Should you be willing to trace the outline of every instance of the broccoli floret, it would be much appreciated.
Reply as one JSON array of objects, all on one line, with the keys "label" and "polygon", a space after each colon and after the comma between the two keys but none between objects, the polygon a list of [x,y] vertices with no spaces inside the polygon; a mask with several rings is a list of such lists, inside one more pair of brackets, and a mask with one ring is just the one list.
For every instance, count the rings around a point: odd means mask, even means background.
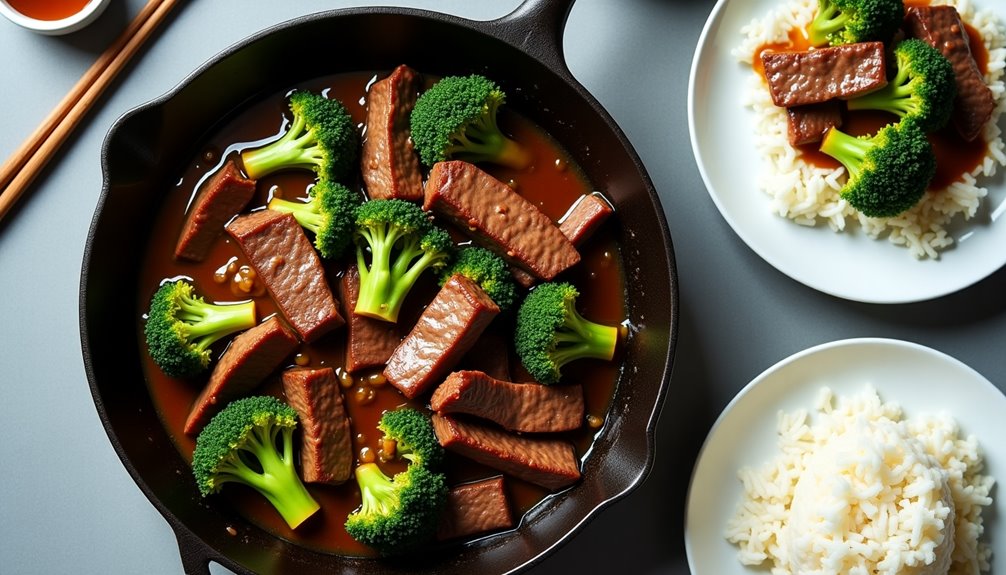
[{"label": "broccoli floret", "polygon": [[817,14],[807,28],[811,46],[838,45],[869,41],[889,42],[901,24],[904,17],[904,8],[902,0],[819,0]]},{"label": "broccoli floret", "polygon": [[299,90],[291,94],[288,105],[293,117],[286,131],[280,138],[260,147],[243,151],[241,157],[244,168],[249,178],[257,179],[276,171],[295,168],[314,170],[319,178],[338,181],[348,174],[357,159],[359,135],[348,112],[341,102],[312,92]]},{"label": "broccoli floret", "polygon": [[376,463],[363,463],[355,469],[355,476],[361,492],[362,505],[349,515],[345,524],[346,531],[356,540],[375,549],[383,556],[398,555],[411,551],[434,537],[447,496],[448,489],[444,475],[417,464],[410,464],[405,471],[395,474],[393,478],[387,476]]},{"label": "broccoli floret", "polygon": [[229,482],[245,484],[253,488],[267,498],[291,528],[296,528],[321,508],[307,490],[296,470],[293,443],[293,435],[298,422],[296,410],[272,396],[252,396],[231,402],[209,422],[197,437],[193,458],[193,472],[200,492],[204,497],[219,492],[223,485]]},{"label": "broccoli floret", "polygon": [[431,166],[437,162],[450,159],[465,160],[473,163],[490,162],[519,169],[529,165],[530,156],[522,146],[502,133],[497,123],[497,111],[505,100],[505,94],[496,84],[484,76],[473,74],[468,76],[452,76],[444,77],[418,98],[410,117],[411,136],[416,150],[424,164]]},{"label": "broccoli floret", "polygon": [[256,309],[254,301],[214,304],[209,303],[195,293],[193,286],[187,280],[176,280],[162,285],[152,297],[145,326],[145,336],[151,358],[165,374],[174,377],[188,377],[199,373],[207,368],[211,360],[210,347],[216,341],[228,335],[254,327],[257,322]]},{"label": "broccoli floret", "polygon": [[384,439],[394,441],[394,452],[386,454],[406,459],[412,464],[422,465],[431,469],[437,469],[443,463],[444,451],[435,434],[430,417],[415,409],[409,408],[400,408],[384,412],[377,427],[384,435]]},{"label": "broccoli floret", "polygon": [[[355,235],[360,282],[359,296],[355,310],[356,314],[396,323],[402,303],[425,269],[439,269],[447,263],[453,250],[453,243],[448,233],[431,222],[425,212],[415,204],[396,199],[379,199],[363,203],[356,211]],[[369,248],[370,258],[368,266],[366,254]]]},{"label": "broccoli floret", "polygon": [[914,118],[925,132],[931,132],[941,129],[948,121],[952,113],[957,89],[954,71],[951,63],[940,51],[921,39],[909,39],[898,43],[893,52],[897,68],[896,76],[883,88],[847,101],[848,110],[874,109],[886,111],[904,118]]},{"label": "broccoli floret", "polygon": [[555,384],[561,379],[561,367],[570,362],[582,358],[612,359],[622,331],[618,326],[609,326],[587,320],[576,310],[576,301],[580,294],[572,284],[551,282],[538,285],[527,296],[518,311],[514,339],[517,353],[528,372],[539,382],[545,384]]},{"label": "broccoli floret", "polygon": [[305,203],[273,197],[268,204],[269,209],[292,213],[300,225],[314,233],[314,244],[320,255],[327,259],[340,257],[352,241],[356,209],[361,202],[360,196],[341,184],[326,180],[321,180],[312,187],[309,193],[309,200]]},{"label": "broccoli floret", "polygon": [[934,153],[925,133],[914,120],[906,119],[897,123],[887,125],[872,136],[855,137],[834,128],[829,129],[819,149],[842,163],[848,172],[848,179],[839,194],[855,208],[868,217],[893,217],[915,205],[923,195],[935,172],[936,165]]},{"label": "broccoli floret", "polygon": [[460,274],[474,281],[497,305],[502,310],[510,309],[516,297],[516,288],[512,273],[507,263],[498,255],[487,249],[475,246],[467,246],[458,250],[455,258],[451,264],[445,267],[441,274],[440,284],[442,285],[455,274]]}]

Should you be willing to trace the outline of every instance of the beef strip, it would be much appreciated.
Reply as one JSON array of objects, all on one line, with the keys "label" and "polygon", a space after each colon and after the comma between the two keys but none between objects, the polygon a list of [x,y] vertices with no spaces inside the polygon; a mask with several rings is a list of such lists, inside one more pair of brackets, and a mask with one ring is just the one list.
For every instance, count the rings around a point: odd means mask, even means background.
[{"label": "beef strip", "polygon": [[596,229],[614,213],[613,206],[602,196],[597,192],[581,196],[570,208],[567,212],[559,221],[559,229],[570,241],[575,246],[580,246],[593,234]]},{"label": "beef strip", "polygon": [[299,343],[296,334],[276,315],[237,335],[226,349],[214,367],[208,382],[194,403],[183,429],[184,433],[192,435],[197,434],[213,416],[230,402],[245,395],[264,381],[297,347]]},{"label": "beef strip", "polygon": [[517,383],[495,379],[481,371],[453,371],[433,392],[430,405],[432,409],[441,414],[462,413],[490,420],[508,430],[527,433],[560,432],[579,428],[583,424],[585,408],[582,387],[576,384],[548,386],[533,382]]},{"label": "beef strip", "polygon": [[478,285],[466,277],[456,274],[449,279],[422,313],[413,328],[392,354],[383,373],[389,382],[411,400],[428,389],[454,367],[473,345],[500,310]]},{"label": "beef strip", "polygon": [[202,184],[188,212],[176,245],[174,257],[178,259],[200,262],[205,259],[214,242],[222,233],[227,222],[243,210],[255,193],[256,187],[255,181],[244,177],[236,166],[233,161],[227,161],[220,169]]},{"label": "beef strip", "polygon": [[314,369],[296,368],[283,371],[282,380],[284,393],[291,407],[298,412],[301,430],[300,453],[302,476],[305,482],[337,485],[345,482],[352,475],[354,459],[349,420],[337,377],[332,367]]},{"label": "beef strip", "polygon": [[517,284],[526,289],[527,289],[533,286],[537,283],[537,278],[533,275],[525,271],[516,265],[510,264],[510,270]]},{"label": "beef strip", "polygon": [[418,202],[423,200],[422,178],[418,157],[414,150],[410,136],[409,117],[414,106],[420,87],[420,76],[408,66],[400,65],[389,76],[371,85],[367,94],[366,136],[361,150],[361,171],[368,194],[371,199],[395,198]]},{"label": "beef strip", "polygon": [[353,311],[359,296],[360,275],[356,264],[349,264],[338,285],[347,329],[346,344],[345,368],[347,372],[352,373],[375,367],[384,366],[402,339],[403,331],[399,323],[392,323],[356,314]]},{"label": "beef strip", "polygon": [[235,240],[284,316],[305,342],[313,342],[326,333],[345,324],[325,276],[325,271],[309,239],[292,214],[271,210],[262,210],[239,216],[225,228]]},{"label": "beef strip", "polygon": [[885,53],[883,42],[863,42],[803,51],[763,51],[761,56],[767,82],[774,104],[782,108],[823,102],[831,99],[840,98],[848,99],[881,88],[887,84]]},{"label": "beef strip", "polygon": [[433,413],[432,418],[434,429],[439,441],[444,448],[480,463],[518,478],[554,491],[575,483],[581,477],[573,446],[570,442],[558,439],[543,439],[511,433],[497,427]]},{"label": "beef strip", "polygon": [[461,538],[499,530],[512,528],[514,523],[505,487],[503,475],[458,485],[450,489],[438,529],[436,538],[441,541]]},{"label": "beef strip", "polygon": [[532,203],[515,192],[511,188],[474,165],[463,161],[448,161],[434,164],[426,182],[424,209],[435,213],[449,220],[466,232],[479,244],[495,252],[508,261],[544,280],[549,280],[580,261],[580,254],[554,223]]},{"label": "beef strip", "polygon": [[994,96],[985,81],[971,52],[967,32],[955,7],[945,6],[911,6],[906,9],[905,28],[912,37],[920,38],[938,49],[951,63],[954,70],[958,90],[952,117],[956,128],[963,138],[970,141],[978,137],[991,117],[995,107]]},{"label": "beef strip", "polygon": [[[573,203],[565,215],[561,217],[558,223],[559,229],[576,248],[582,245],[594,232],[605,221],[614,213],[612,206],[599,192],[583,195]],[[510,269],[516,283],[527,290],[538,282],[536,277],[514,265],[510,265]]]},{"label": "beef strip", "polygon": [[788,124],[788,133],[789,143],[793,146],[798,146],[820,142],[831,127],[839,128],[842,124],[842,104],[837,100],[830,100],[826,102],[792,107],[787,108]]}]

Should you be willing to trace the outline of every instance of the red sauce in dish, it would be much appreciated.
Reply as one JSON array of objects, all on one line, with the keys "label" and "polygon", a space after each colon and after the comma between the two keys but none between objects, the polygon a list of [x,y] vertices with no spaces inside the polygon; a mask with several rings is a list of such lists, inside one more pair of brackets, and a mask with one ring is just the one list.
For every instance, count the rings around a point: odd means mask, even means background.
[{"label": "red sauce in dish", "polygon": [[[983,160],[987,151],[987,144],[981,137],[969,142],[961,137],[951,122],[944,128],[928,135],[936,157],[936,172],[929,186],[932,191],[943,190],[977,168]],[[871,135],[884,126],[898,120],[897,116],[883,112],[873,111],[854,111],[844,110],[841,130],[855,136]],[[788,34],[788,42],[763,44],[756,49],[753,60],[753,69],[764,78],[764,69],[761,63],[761,54],[765,51],[805,51],[811,49],[804,29],[794,28]],[[988,53],[981,35],[977,29],[965,22],[971,52],[982,75],[988,72]],[[820,151],[818,142],[797,147],[802,158],[812,165],[827,169],[836,169],[841,166],[838,161]],[[905,6],[929,6],[929,0],[905,0]]]},{"label": "red sauce in dish", "polygon": [[[282,92],[251,105],[205,143],[171,189],[155,222],[139,279],[142,291],[138,297],[137,332],[142,341],[143,318],[150,297],[164,278],[191,277],[197,291],[209,301],[231,301],[245,298],[232,292],[231,281],[215,281],[215,276],[233,260],[236,266],[246,263],[240,252],[225,232],[202,265],[175,261],[172,256],[186,206],[198,182],[219,164],[222,155],[239,142],[253,142],[278,132],[287,107]],[[354,479],[339,487],[308,485],[323,511],[293,532],[264,498],[244,485],[228,485],[218,496],[249,520],[277,536],[314,549],[346,555],[370,555],[369,550],[349,537],[343,527],[347,515],[359,506],[359,493]],[[501,128],[527,147],[534,157],[534,166],[522,171],[481,166],[504,182],[513,180],[516,189],[556,221],[579,196],[593,189],[565,151],[537,126],[506,108],[499,116]],[[616,325],[625,319],[624,276],[618,247],[611,226],[604,226],[580,249],[584,260],[561,278],[576,284],[582,293],[578,306],[583,315],[595,321]],[[377,371],[351,377],[343,391],[355,434],[354,451],[359,459],[361,451],[378,452],[380,435],[375,428],[381,412],[408,402],[391,384],[370,381]],[[160,416],[183,457],[190,460],[195,440],[182,432],[183,423],[206,378],[189,381],[166,377],[147,357],[144,367],[148,386]],[[587,416],[605,418],[619,376],[619,363],[583,360],[564,367],[564,380],[583,383]],[[356,122],[364,122],[366,85],[374,74],[354,73],[321,78],[296,87],[327,93],[343,101]],[[344,362],[344,331],[340,329],[311,344],[301,345],[289,365],[331,366],[341,375]],[[304,196],[313,179],[313,173],[290,171],[263,177],[248,210],[265,205],[271,192],[290,198]],[[507,487],[515,519],[550,495],[546,490],[507,476]],[[449,456],[448,484],[497,475],[495,471],[456,456]],[[438,289],[428,272],[409,296],[401,316],[415,318],[420,311],[416,302],[428,301]],[[579,457],[585,456],[598,430],[585,424],[579,431],[562,435],[574,443]],[[278,371],[256,393],[283,394]],[[257,297],[259,318],[277,310],[269,297]],[[342,270],[339,264],[326,264],[333,293]],[[510,354],[513,378],[521,382],[519,360]],[[507,327],[501,315],[489,329]],[[429,397],[426,393],[414,406],[424,408]],[[394,465],[381,465],[388,472],[395,472]],[[195,481],[190,477],[180,477],[179,481]]]},{"label": "red sauce in dish", "polygon": [[52,21],[64,19],[79,13],[91,0],[7,0],[8,4],[18,12],[28,17],[39,20]]}]

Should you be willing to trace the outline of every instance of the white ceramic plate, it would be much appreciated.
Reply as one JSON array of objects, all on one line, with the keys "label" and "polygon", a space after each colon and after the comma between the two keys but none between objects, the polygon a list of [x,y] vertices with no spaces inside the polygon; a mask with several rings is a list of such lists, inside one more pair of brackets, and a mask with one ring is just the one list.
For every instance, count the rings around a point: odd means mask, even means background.
[{"label": "white ceramic plate", "polygon": [[757,466],[777,455],[776,415],[780,410],[790,412],[801,408],[811,411],[820,388],[827,385],[839,396],[862,392],[870,383],[884,400],[901,404],[905,417],[945,412],[955,418],[963,435],[974,434],[985,454],[986,472],[997,480],[993,504],[983,512],[987,539],[993,547],[993,572],[1003,572],[1006,560],[1006,454],[1006,395],[980,374],[954,358],[921,345],[898,340],[867,338],[842,340],[810,348],[781,361],[754,379],[731,401],[714,424],[700,452],[690,483],[685,520],[685,545],[692,575],[750,575],[769,571],[746,567],[737,560],[737,548],[724,538],[724,529],[743,493],[736,471],[745,466]]},{"label": "white ceramic plate", "polygon": [[[765,17],[780,0],[718,0],[703,30],[694,55],[689,83],[688,109],[691,144],[700,172],[711,197],[727,222],[749,247],[781,272],[810,287],[844,299],[874,303],[903,303],[931,299],[966,288],[993,273],[1006,263],[1006,183],[1001,169],[994,179],[979,181],[990,190],[983,209],[969,223],[958,217],[950,229],[956,245],[942,252],[940,260],[916,260],[905,248],[891,244],[885,239],[874,240],[859,232],[835,232],[825,223],[811,229],[774,214],[769,207],[770,197],[757,187],[755,175],[768,168],[754,146],[754,113],[742,106],[740,94],[751,72],[750,66],[738,62],[730,53],[742,41],[741,27],[755,18]],[[996,6],[996,0],[975,0],[979,7]]]}]

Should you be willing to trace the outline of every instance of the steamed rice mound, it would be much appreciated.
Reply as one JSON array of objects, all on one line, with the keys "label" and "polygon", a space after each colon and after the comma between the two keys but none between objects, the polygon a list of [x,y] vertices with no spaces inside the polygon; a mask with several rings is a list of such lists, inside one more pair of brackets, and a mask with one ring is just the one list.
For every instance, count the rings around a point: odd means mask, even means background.
[{"label": "steamed rice mound", "polygon": [[[940,251],[954,245],[954,240],[947,228],[954,219],[970,220],[978,214],[989,191],[980,185],[980,179],[994,176],[998,166],[1006,166],[1006,149],[998,123],[1006,105],[1006,86],[1003,81],[1006,64],[1006,31],[990,10],[977,10],[970,0],[933,0],[932,5],[948,4],[955,6],[963,19],[980,33],[988,54],[988,68],[985,78],[997,105],[981,136],[987,144],[986,155],[977,167],[944,190],[926,192],[917,205],[898,216],[887,218],[870,218],[860,213],[839,196],[839,192],[846,179],[844,167],[834,170],[818,167],[802,160],[800,152],[788,144],[786,109],[775,106],[761,76],[753,71],[743,94],[743,105],[754,111],[756,147],[770,167],[759,178],[758,185],[770,198],[769,207],[773,212],[798,224],[814,227],[824,221],[836,232],[848,232],[858,226],[868,236],[875,239],[885,237],[892,243],[906,248],[915,258],[938,258]],[[815,17],[817,0],[782,0],[777,9],[743,27],[741,44],[732,52],[738,60],[750,65],[757,49],[765,44],[787,42],[789,30],[802,29]]]},{"label": "steamed rice mound", "polygon": [[759,468],[745,467],[738,472],[745,490],[741,500],[724,536],[739,547],[740,563],[754,566],[768,564],[773,575],[807,574],[894,575],[974,575],[989,571],[991,551],[980,539],[983,532],[981,509],[991,504],[992,478],[981,474],[983,464],[975,437],[962,438],[955,422],[946,416],[905,419],[896,403],[883,403],[873,388],[851,397],[837,399],[827,387],[821,392],[813,418],[804,410],[778,416],[779,455]]}]

